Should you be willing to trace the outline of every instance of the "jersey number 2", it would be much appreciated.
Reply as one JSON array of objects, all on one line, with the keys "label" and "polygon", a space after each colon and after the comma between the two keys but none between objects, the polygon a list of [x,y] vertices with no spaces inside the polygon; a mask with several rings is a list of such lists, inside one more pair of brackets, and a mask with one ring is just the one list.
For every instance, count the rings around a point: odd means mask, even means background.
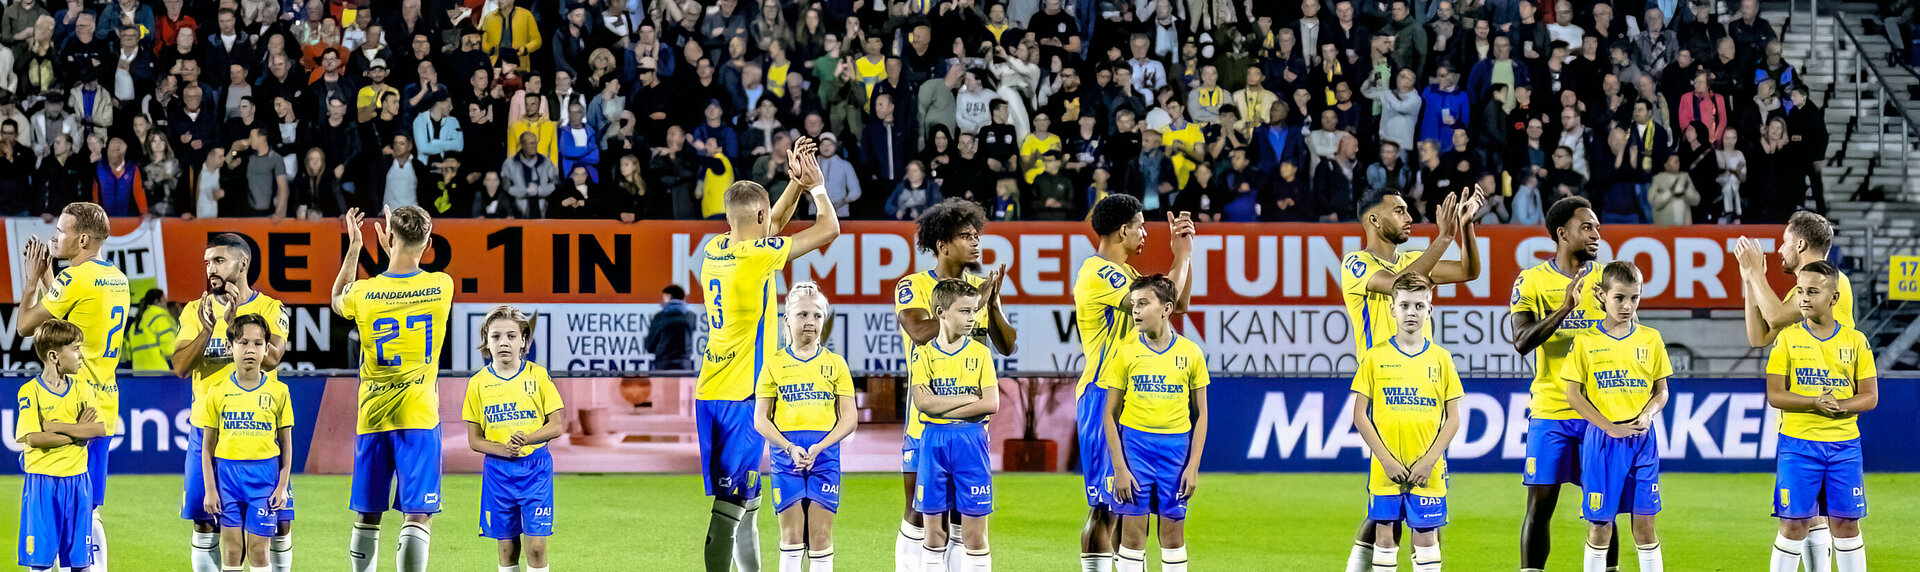
[{"label": "jersey number 2", "polygon": [[720,279],[711,279],[708,284],[708,289],[715,311],[708,316],[711,328],[718,329],[722,327],[724,323],[724,306],[722,305],[721,294],[722,287]]},{"label": "jersey number 2", "polygon": [[[376,364],[380,366],[399,366],[403,362],[399,354],[389,357],[385,349],[385,344],[401,336],[402,323],[397,319],[389,317],[376,320],[374,326],[377,335],[375,339],[376,351]],[[405,329],[421,329],[417,326],[424,323],[424,328],[421,345],[425,350],[422,363],[432,363],[432,335],[433,327],[431,315],[423,313],[407,316],[405,320]]]},{"label": "jersey number 2", "polygon": [[102,358],[117,358],[120,351],[118,339],[125,328],[125,309],[122,305],[111,308],[110,319],[114,324],[113,328],[109,330],[106,340],[106,345]]}]

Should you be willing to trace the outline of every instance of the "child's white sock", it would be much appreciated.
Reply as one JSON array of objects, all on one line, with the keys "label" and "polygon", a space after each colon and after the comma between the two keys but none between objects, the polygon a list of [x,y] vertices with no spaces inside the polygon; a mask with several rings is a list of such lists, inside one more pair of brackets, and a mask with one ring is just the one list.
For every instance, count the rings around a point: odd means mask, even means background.
[{"label": "child's white sock", "polygon": [[520,567],[516,564],[514,565],[504,565],[498,566],[499,572],[520,572]]},{"label": "child's white sock", "polygon": [[924,541],[924,529],[902,520],[900,527],[900,534],[896,537],[895,552],[895,572],[913,572],[919,569],[920,549]]},{"label": "child's white sock", "polygon": [[1799,572],[1803,553],[1806,544],[1804,539],[1800,540],[1792,540],[1787,538],[1782,534],[1777,534],[1775,543],[1771,552],[1769,572]]},{"label": "child's white sock", "polygon": [[1082,553],[1080,558],[1082,567],[1082,572],[1112,572],[1114,564],[1114,555],[1111,553]]},{"label": "child's white sock", "polygon": [[1372,550],[1372,556],[1371,563],[1373,572],[1395,572],[1397,569],[1397,561],[1398,547],[1386,548],[1375,546]]},{"label": "child's white sock", "polygon": [[803,572],[805,544],[783,544],[779,546],[780,551],[779,562],[779,572]]},{"label": "child's white sock", "polygon": [[92,564],[88,569],[102,571],[109,570],[107,556],[107,550],[104,524],[100,515],[99,507],[94,507],[91,518],[91,530],[89,538],[92,554]]},{"label": "child's white sock", "polygon": [[947,553],[947,561],[945,567],[947,572],[967,572],[965,555],[966,551],[962,542],[963,534],[962,527],[958,518],[950,518],[948,524],[948,539],[949,547]]},{"label": "child's white sock", "polygon": [[946,564],[946,548],[937,548],[927,547],[923,545],[921,553],[921,572],[944,572]]},{"label": "child's white sock", "polygon": [[1171,548],[1162,548],[1161,552],[1162,572],[1186,572],[1188,568],[1188,558],[1185,546]]},{"label": "child's white sock", "polygon": [[1144,558],[1145,554],[1144,549],[1130,549],[1123,546],[1117,549],[1115,564],[1116,572],[1145,572]]},{"label": "child's white sock", "polygon": [[1864,541],[1862,535],[1852,537],[1835,537],[1833,543],[1835,554],[1834,562],[1837,572],[1865,572],[1867,568],[1864,547]]},{"label": "child's white sock", "polygon": [[991,572],[992,569],[990,551],[985,549],[976,551],[974,550],[966,550],[964,558],[967,572]]},{"label": "child's white sock", "polygon": [[813,550],[807,552],[808,564],[808,572],[832,572],[834,553],[831,547],[821,550]]},{"label": "child's white sock", "polygon": [[1806,572],[1831,572],[1833,564],[1833,539],[1829,526],[1821,524],[1810,528],[1805,539],[1805,548],[1802,552]]},{"label": "child's white sock", "polygon": [[401,527],[396,552],[396,567],[399,572],[426,572],[428,564],[430,541],[430,533],[426,525],[421,523],[407,522]]},{"label": "child's white sock", "polygon": [[1439,572],[1442,568],[1441,564],[1442,560],[1440,548],[1437,544],[1433,546],[1413,546],[1413,572]]},{"label": "child's white sock", "polygon": [[1597,547],[1588,542],[1585,546],[1583,565],[1583,572],[1605,572],[1607,568],[1606,561],[1607,547]]},{"label": "child's white sock", "polygon": [[1345,572],[1369,572],[1372,566],[1372,554],[1374,549],[1371,543],[1356,541],[1354,547],[1351,549]]},{"label": "child's white sock", "polygon": [[550,567],[533,567],[529,566],[526,570],[529,572],[549,572]]},{"label": "child's white sock", "polygon": [[272,566],[270,564],[265,566],[250,566],[250,572],[273,572]]},{"label": "child's white sock", "polygon": [[760,506],[760,498],[747,499],[743,506],[743,510],[734,539],[735,568],[740,572],[760,572],[761,562],[760,546],[757,525],[757,513]]},{"label": "child's white sock", "polygon": [[273,536],[270,540],[268,558],[273,572],[290,572],[293,559],[293,544],[291,540],[291,531],[286,534]]},{"label": "child's white sock", "polygon": [[1639,572],[1662,572],[1664,567],[1661,547],[1658,541],[1650,544],[1637,544],[1638,559],[1640,564]]},{"label": "child's white sock", "polygon": [[192,533],[190,544],[190,565],[192,572],[217,572],[221,567],[218,543],[219,539],[219,533],[196,532]]},{"label": "child's white sock", "polygon": [[348,552],[352,572],[373,572],[377,566],[377,554],[380,532],[379,524],[354,523],[351,533]]},{"label": "child's white sock", "polygon": [[713,505],[704,551],[705,570],[729,570],[732,565],[735,536],[738,532],[740,522],[745,510],[742,506],[716,499]]}]

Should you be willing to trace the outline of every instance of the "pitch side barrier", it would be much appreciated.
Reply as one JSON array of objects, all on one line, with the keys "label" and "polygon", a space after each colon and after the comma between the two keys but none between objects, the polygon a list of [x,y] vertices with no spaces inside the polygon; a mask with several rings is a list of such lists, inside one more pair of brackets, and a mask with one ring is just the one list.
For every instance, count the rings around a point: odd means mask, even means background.
[{"label": "pitch side barrier", "polygon": [[[1350,375],[1248,375],[1215,373],[1209,389],[1211,427],[1203,470],[1230,472],[1358,472],[1366,469],[1365,445],[1352,427]],[[691,437],[691,372],[600,372],[554,372],[568,407],[569,435],[554,448],[561,470],[601,472],[689,472],[697,468],[697,451]],[[1773,472],[1779,412],[1766,405],[1763,377],[1704,374],[1670,378],[1668,404],[1653,428],[1665,472]],[[123,434],[114,438],[112,473],[178,474],[182,469],[189,431],[190,384],[178,377],[124,372],[120,378]],[[1524,466],[1529,376],[1472,374],[1462,379],[1467,395],[1459,402],[1465,424],[1448,452],[1451,471],[1518,473]],[[296,471],[340,474],[351,467],[357,376],[353,370],[282,371],[295,408]],[[1002,410],[991,425],[996,456],[1011,442],[1033,437],[1053,443],[1053,470],[1073,470],[1075,372],[1022,372],[1002,377]],[[1875,472],[1920,472],[1920,376],[1917,372],[1889,372],[1881,378],[1879,408],[1859,417],[1867,470]],[[897,470],[899,374],[894,372],[857,373],[864,427],[852,470]],[[478,456],[466,449],[459,412],[468,372],[446,371],[440,378],[440,399],[449,473],[478,470]],[[622,436],[653,435],[648,450],[601,465],[569,465],[568,456],[602,459],[622,450]],[[0,375],[0,388],[11,391],[32,380],[29,372]],[[17,410],[0,411],[0,431],[13,435]],[[660,453],[661,441],[685,446],[687,454]],[[0,474],[19,474],[18,464],[0,464]],[[15,453],[22,446],[8,439],[5,446]]]}]

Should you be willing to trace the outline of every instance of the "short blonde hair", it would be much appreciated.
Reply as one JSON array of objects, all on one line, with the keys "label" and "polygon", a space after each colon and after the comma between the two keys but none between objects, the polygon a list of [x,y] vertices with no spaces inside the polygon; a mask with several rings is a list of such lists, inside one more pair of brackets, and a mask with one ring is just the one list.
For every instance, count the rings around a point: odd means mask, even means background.
[{"label": "short blonde hair", "polygon": [[82,339],[83,332],[76,324],[59,318],[54,318],[46,321],[36,327],[33,337],[33,350],[37,360],[44,362],[48,353],[57,349],[77,342]]},{"label": "short blonde hair", "polygon": [[110,223],[107,214],[100,205],[89,202],[77,202],[69,204],[62,209],[62,213],[75,218],[75,231],[92,238],[96,241],[103,241],[110,237]]}]

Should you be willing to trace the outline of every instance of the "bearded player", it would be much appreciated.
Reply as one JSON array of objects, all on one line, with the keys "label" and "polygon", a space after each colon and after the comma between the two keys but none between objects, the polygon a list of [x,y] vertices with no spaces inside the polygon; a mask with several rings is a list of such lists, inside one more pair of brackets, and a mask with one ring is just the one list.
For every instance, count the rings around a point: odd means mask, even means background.
[{"label": "bearded player", "polygon": [[[1477,190],[1471,193],[1452,193],[1445,198],[1436,212],[1438,233],[1427,249],[1402,251],[1398,248],[1411,239],[1413,216],[1404,197],[1392,192],[1373,192],[1363,197],[1357,210],[1364,235],[1365,249],[1346,254],[1340,270],[1341,285],[1356,344],[1355,356],[1364,356],[1368,349],[1391,338],[1398,329],[1392,315],[1394,285],[1403,275],[1416,274],[1426,277],[1434,285],[1464,282],[1478,278],[1481,269],[1480,254],[1475,243],[1473,217],[1481,205]],[[1363,519],[1346,567],[1347,572],[1365,572],[1371,569],[1376,528],[1370,520]],[[1442,261],[1441,257],[1457,240],[1462,252],[1461,261]],[[1431,338],[1432,327],[1430,320],[1424,328],[1423,337]]]}]

